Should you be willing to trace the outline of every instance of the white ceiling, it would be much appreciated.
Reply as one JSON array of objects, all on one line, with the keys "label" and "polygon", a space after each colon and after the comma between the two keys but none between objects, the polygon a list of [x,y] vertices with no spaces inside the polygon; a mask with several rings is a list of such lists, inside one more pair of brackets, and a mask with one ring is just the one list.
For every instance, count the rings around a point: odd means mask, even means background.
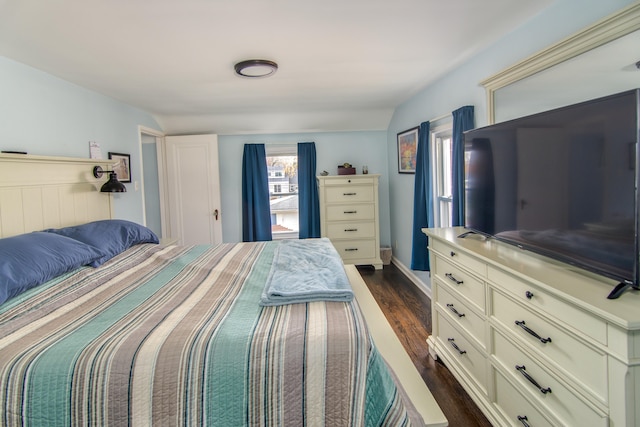
[{"label": "white ceiling", "polygon": [[[168,134],[207,132],[223,134],[386,129],[395,107],[547,6],[551,1],[501,0],[255,0],[0,0],[0,55],[7,57],[152,113]],[[237,61],[260,58],[276,61],[280,69],[272,77],[252,80],[235,76],[233,66]]]}]

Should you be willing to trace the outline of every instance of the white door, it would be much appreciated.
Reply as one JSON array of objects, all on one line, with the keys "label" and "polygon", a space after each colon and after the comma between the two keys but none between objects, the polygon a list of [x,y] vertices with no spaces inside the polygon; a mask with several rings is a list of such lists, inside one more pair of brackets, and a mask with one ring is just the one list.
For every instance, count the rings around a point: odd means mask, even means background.
[{"label": "white door", "polygon": [[170,237],[178,239],[178,244],[190,245],[197,244],[217,244],[222,242],[218,152],[217,135],[190,135],[188,136],[169,136],[165,137],[167,170],[167,187],[168,191],[170,224],[169,231]]}]

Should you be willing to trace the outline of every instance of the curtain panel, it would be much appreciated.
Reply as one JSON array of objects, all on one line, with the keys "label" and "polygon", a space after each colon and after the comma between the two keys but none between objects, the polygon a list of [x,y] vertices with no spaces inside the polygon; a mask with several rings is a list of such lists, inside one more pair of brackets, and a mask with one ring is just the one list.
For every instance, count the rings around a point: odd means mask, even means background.
[{"label": "curtain panel", "polygon": [[297,149],[298,161],[298,190],[299,194],[298,198],[299,216],[299,238],[301,239],[321,237],[320,226],[320,217],[318,187],[316,181],[316,151],[314,142],[298,143]]},{"label": "curtain panel", "polygon": [[431,176],[429,164],[430,158],[430,122],[422,122],[419,130],[417,151],[416,156],[416,168],[414,186],[414,203],[412,239],[412,247],[411,270],[429,271],[430,268],[427,247],[427,236],[422,232],[422,228],[433,227],[433,198],[431,182]]},{"label": "curtain panel", "polygon": [[272,239],[267,163],[264,144],[245,144],[244,148],[242,170],[242,233],[244,242],[261,241],[268,241]]},{"label": "curtain panel", "polygon": [[452,212],[452,226],[464,226],[465,222],[464,203],[465,192],[464,171],[464,132],[474,128],[474,106],[464,106],[452,112],[453,117],[452,134],[452,185],[453,189]]}]

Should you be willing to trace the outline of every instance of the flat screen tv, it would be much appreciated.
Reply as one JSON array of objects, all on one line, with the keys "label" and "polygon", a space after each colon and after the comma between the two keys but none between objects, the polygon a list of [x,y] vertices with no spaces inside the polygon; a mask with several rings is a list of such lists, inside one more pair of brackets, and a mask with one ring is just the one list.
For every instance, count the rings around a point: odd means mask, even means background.
[{"label": "flat screen tv", "polygon": [[607,297],[616,298],[629,286],[639,290],[638,179],[639,102],[640,89],[629,91],[465,132],[465,227],[470,231],[480,233],[620,281]]}]

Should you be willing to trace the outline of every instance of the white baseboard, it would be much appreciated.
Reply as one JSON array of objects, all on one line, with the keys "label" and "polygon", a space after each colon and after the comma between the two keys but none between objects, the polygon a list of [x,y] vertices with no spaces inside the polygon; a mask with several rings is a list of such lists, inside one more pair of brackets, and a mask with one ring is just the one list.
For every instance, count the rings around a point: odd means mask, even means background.
[{"label": "white baseboard", "polygon": [[401,262],[393,255],[391,262],[400,270],[407,276],[412,283],[418,287],[418,289],[428,296],[431,300],[432,294],[431,289],[431,285],[430,281],[426,284],[424,280],[417,276],[411,269],[406,266]]}]

